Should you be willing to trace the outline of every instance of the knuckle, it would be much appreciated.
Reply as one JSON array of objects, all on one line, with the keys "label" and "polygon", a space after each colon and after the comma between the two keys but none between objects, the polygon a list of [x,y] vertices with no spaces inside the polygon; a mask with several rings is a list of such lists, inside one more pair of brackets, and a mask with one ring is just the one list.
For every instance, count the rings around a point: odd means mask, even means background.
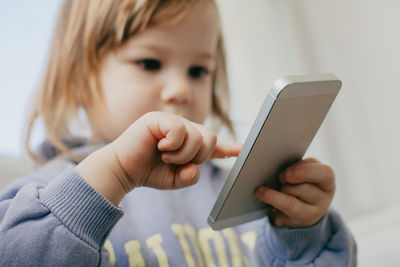
[{"label": "knuckle", "polygon": [[217,142],[217,138],[215,134],[212,134],[207,137],[203,137],[205,138],[205,149],[204,153],[206,154],[205,157],[208,158],[212,153],[215,147]]},{"label": "knuckle", "polygon": [[324,168],[325,176],[328,181],[328,189],[330,190],[334,190],[336,186],[335,183],[335,175],[334,171],[330,166],[326,165],[324,165]]},{"label": "knuckle", "polygon": [[185,125],[178,122],[179,123],[175,123],[170,130],[171,134],[171,141],[175,142],[180,145],[178,146],[180,147],[183,145],[184,141],[187,137],[187,131]]},{"label": "knuckle", "polygon": [[156,115],[158,113],[155,111],[151,111],[143,115],[143,117],[151,117]]},{"label": "knuckle", "polygon": [[335,176],[334,171],[329,165],[324,165],[324,169],[326,174],[329,178],[333,180]]},{"label": "knuckle", "polygon": [[217,141],[217,135],[214,133],[210,131],[208,132],[210,132],[209,136],[210,144],[214,147],[216,145]]},{"label": "knuckle", "polygon": [[307,161],[315,163],[319,163],[320,161],[317,159],[313,157],[310,157],[306,159]]},{"label": "knuckle", "polygon": [[146,113],[141,117],[144,118],[148,119],[153,120],[157,118],[161,115],[161,112],[157,111],[151,111],[147,113]]},{"label": "knuckle", "polygon": [[291,212],[296,210],[297,203],[295,198],[291,197],[288,197],[285,204],[285,210],[289,211]]},{"label": "knuckle", "polygon": [[199,144],[201,144],[203,142],[203,138],[201,134],[198,131],[194,131],[192,137],[193,141]]},{"label": "knuckle", "polygon": [[181,121],[180,120],[176,120],[175,125],[175,127],[174,125],[176,131],[180,133],[183,132],[187,131],[186,130],[185,124]]},{"label": "knuckle", "polygon": [[209,144],[210,145],[215,145],[217,140],[217,138],[216,134],[212,131],[204,127],[201,127],[199,130],[199,132],[201,135],[205,143]]},{"label": "knuckle", "polygon": [[335,194],[335,186],[334,184],[333,190],[330,191],[328,195],[327,201],[327,205],[329,209],[329,206],[333,199]]}]

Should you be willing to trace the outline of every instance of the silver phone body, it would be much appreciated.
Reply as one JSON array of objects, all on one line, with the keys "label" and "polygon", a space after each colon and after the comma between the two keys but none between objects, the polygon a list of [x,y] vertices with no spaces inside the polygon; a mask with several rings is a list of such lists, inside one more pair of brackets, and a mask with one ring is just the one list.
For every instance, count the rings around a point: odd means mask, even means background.
[{"label": "silver phone body", "polygon": [[215,230],[229,227],[266,216],[272,207],[260,201],[255,196],[256,189],[262,185],[279,190],[279,184],[277,180],[278,173],[295,162],[301,160],[319,128],[341,87],[341,81],[331,74],[318,74],[316,75],[288,76],[277,80],[266,98],[246,139],[244,145],[233,166],[221,191],[208,218],[209,225]]}]

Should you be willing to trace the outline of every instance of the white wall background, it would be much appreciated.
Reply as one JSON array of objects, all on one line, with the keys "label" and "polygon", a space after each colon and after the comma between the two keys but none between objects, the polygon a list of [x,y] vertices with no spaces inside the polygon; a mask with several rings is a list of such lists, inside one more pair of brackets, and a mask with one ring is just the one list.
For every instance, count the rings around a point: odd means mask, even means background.
[{"label": "white wall background", "polygon": [[54,23],[60,0],[18,0],[14,1],[4,0],[0,0],[0,110],[0,155],[17,157],[21,155],[23,151],[22,144],[22,134],[25,111],[29,98],[40,79],[40,75],[46,62],[46,56]]},{"label": "white wall background", "polygon": [[400,205],[398,165],[400,142],[400,112],[398,82],[400,75],[400,68],[397,64],[400,58],[400,18],[397,13],[400,9],[400,1],[394,1],[336,0],[294,1],[252,0],[252,6],[240,1],[221,1],[230,61],[231,84],[235,93],[233,99],[236,115],[240,115],[242,123],[249,122],[255,115],[274,80],[282,75],[308,73],[331,72],[343,80],[343,88],[307,155],[318,157],[333,166],[337,175],[338,191],[334,202],[347,217],[356,216],[389,206]]},{"label": "white wall background", "polygon": [[[285,75],[331,72],[343,80],[343,87],[307,155],[316,157],[329,164],[335,169],[337,180],[337,192],[333,204],[352,223],[354,231],[365,234],[370,229],[364,225],[366,221],[373,222],[374,230],[383,227],[382,220],[386,220],[385,230],[389,221],[400,228],[400,193],[399,157],[400,145],[400,91],[398,79],[400,75],[400,23],[400,1],[394,0],[375,1],[371,0],[250,0],[219,0],[228,51],[230,79],[232,88],[232,116],[239,131],[239,137],[243,140],[257,112],[275,79]],[[12,1],[0,0],[0,111],[0,155],[18,157],[22,155],[21,137],[22,121],[29,96],[39,80],[46,54],[59,0],[19,0]],[[389,266],[400,265],[400,255],[387,253],[390,243],[387,238],[375,240],[370,238],[359,246],[364,259],[362,266],[369,266],[366,259],[377,258],[372,251],[389,260]],[[390,238],[400,238],[399,230],[386,235]]]},{"label": "white wall background", "polygon": [[400,74],[400,18],[398,14],[400,7],[400,1],[346,0],[263,0],[241,1],[220,0],[230,59],[231,84],[234,90],[233,101],[235,118],[240,118],[239,122],[240,129],[249,129],[248,125],[255,117],[256,113],[274,80],[281,76],[295,74],[330,72],[336,74],[343,82],[342,89],[317,136],[306,155],[319,158],[333,167],[336,174],[337,189],[334,205],[348,221],[358,241],[360,266],[400,266],[399,246],[400,230],[400,178],[399,174],[400,128],[400,91],[398,79]]}]

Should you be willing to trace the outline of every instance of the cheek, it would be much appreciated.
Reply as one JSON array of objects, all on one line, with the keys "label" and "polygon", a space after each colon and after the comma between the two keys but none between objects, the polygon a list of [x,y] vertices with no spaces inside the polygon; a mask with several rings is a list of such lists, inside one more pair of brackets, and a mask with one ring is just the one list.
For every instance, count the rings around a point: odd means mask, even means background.
[{"label": "cheek", "polygon": [[137,86],[133,86],[134,83],[130,82],[123,85],[112,87],[105,91],[106,108],[101,119],[103,137],[104,135],[108,141],[114,140],[136,120],[145,113],[150,111],[153,107],[152,102],[153,96],[148,93],[152,90],[145,90],[149,88],[144,88]]},{"label": "cheek", "polygon": [[[118,97],[111,97],[109,104],[109,112],[113,121],[113,122],[121,133],[140,117],[146,113],[154,109],[154,96],[149,93],[144,93],[140,90],[136,90],[135,88],[128,88]],[[145,88],[143,91],[146,91]]]},{"label": "cheek", "polygon": [[206,118],[211,114],[212,110],[212,89],[210,88],[206,89],[202,88],[204,91],[198,95],[198,100],[196,104],[197,108],[195,116],[197,117],[198,122],[203,123]]}]

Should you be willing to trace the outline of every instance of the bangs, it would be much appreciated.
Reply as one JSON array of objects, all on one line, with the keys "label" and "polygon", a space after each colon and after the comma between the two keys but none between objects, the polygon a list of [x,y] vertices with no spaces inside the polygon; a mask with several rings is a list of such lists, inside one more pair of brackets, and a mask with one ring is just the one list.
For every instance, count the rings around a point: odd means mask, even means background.
[{"label": "bangs", "polygon": [[[204,2],[211,2],[213,1],[201,0],[144,0],[142,1],[126,1],[118,7],[120,7],[116,14],[118,14],[115,20],[114,27],[110,33],[116,33],[108,35],[112,38],[109,41],[113,48],[126,42],[129,38],[138,33],[143,31],[148,27],[152,26],[169,25],[179,23],[180,20],[193,9],[195,5]],[[121,25],[125,25],[122,28]]]}]

